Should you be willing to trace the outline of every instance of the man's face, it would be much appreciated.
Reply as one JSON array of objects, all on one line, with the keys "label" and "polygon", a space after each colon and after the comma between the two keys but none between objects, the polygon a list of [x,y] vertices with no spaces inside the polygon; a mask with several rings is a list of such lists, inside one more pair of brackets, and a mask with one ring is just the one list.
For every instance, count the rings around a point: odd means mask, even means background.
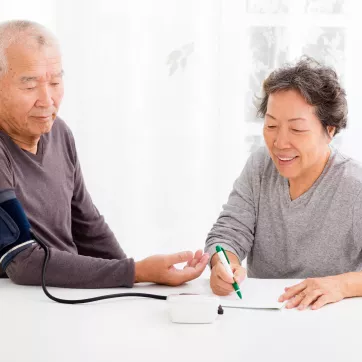
[{"label": "man's face", "polygon": [[61,56],[59,50],[56,46],[40,46],[34,43],[26,44],[24,43],[18,44],[14,44],[9,47],[7,51],[8,70],[4,75],[0,76],[0,127],[10,134],[23,137],[37,137],[50,131],[57,114],[63,95],[64,90],[63,86]]},{"label": "man's face", "polygon": [[269,96],[264,126],[264,138],[271,157],[280,174],[289,179],[296,179],[306,177],[311,171],[325,162],[328,146],[335,129],[330,130],[330,138],[326,133],[319,119],[315,114],[313,106],[309,105],[297,91],[291,90],[274,93]]}]

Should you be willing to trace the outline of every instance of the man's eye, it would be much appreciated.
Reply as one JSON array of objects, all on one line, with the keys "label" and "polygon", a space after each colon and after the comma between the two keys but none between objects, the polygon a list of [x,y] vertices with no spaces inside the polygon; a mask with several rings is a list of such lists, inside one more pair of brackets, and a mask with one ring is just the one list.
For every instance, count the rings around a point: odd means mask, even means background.
[{"label": "man's eye", "polygon": [[268,129],[275,129],[276,127],[277,126],[268,125],[268,127],[267,125]]},{"label": "man's eye", "polygon": [[293,129],[291,130],[297,133],[301,133],[306,131],[304,130]]},{"label": "man's eye", "polygon": [[52,86],[58,86],[60,84],[58,83],[51,83]]},{"label": "man's eye", "polygon": [[31,90],[35,89],[35,87],[27,87],[26,90]]}]

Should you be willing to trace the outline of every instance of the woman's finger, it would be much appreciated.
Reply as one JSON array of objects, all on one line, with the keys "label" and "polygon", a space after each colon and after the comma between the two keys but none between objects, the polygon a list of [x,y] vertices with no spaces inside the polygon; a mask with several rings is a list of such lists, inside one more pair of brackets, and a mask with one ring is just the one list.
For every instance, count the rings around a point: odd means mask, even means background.
[{"label": "woman's finger", "polygon": [[311,308],[312,310],[316,310],[329,303],[332,303],[332,301],[328,295],[325,294],[323,295],[317,299],[317,301],[313,304]]},{"label": "woman's finger", "polygon": [[216,275],[225,282],[231,284],[234,282],[233,277],[229,275],[222,263],[220,261],[214,266]]},{"label": "woman's finger", "polygon": [[295,295],[294,296],[294,297],[290,299],[286,306],[287,309],[290,309],[298,306],[303,299],[305,298],[306,294],[306,292],[305,291],[301,291],[301,292]]},{"label": "woman's finger", "polygon": [[320,297],[323,295],[323,291],[319,289],[315,289],[306,294],[305,298],[301,301],[298,307],[299,310],[303,310],[306,308]]},{"label": "woman's finger", "polygon": [[283,294],[279,297],[278,301],[281,302],[288,300],[304,290],[307,286],[307,282],[305,281],[288,288],[288,290]]},{"label": "woman's finger", "polygon": [[246,270],[243,268],[239,266],[238,268],[235,268],[234,274],[234,278],[237,283],[239,284],[245,279],[246,275]]}]

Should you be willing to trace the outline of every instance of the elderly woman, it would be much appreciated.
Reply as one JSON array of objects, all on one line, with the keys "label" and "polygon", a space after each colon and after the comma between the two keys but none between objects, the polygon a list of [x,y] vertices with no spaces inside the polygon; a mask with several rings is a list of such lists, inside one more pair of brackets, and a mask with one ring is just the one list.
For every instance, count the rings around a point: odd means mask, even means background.
[{"label": "elderly woman", "polygon": [[247,273],[249,277],[262,278],[307,278],[303,282],[286,289],[279,301],[287,301],[287,308],[297,307],[301,310],[309,306],[313,309],[317,309],[328,303],[336,302],[348,297],[362,296],[362,166],[329,145],[331,140],[347,124],[347,105],[345,92],[339,83],[336,73],[330,68],[319,64],[310,58],[303,58],[294,66],[287,66],[273,71],[263,84],[263,95],[257,113],[265,119],[263,133],[266,146],[253,153],[248,160],[240,176],[235,182],[227,203],[209,234],[206,243],[206,250],[212,255],[210,284],[213,292],[219,295],[226,295],[233,291],[232,279],[226,272],[214,251],[217,243],[226,250],[234,272],[234,279],[239,283],[245,278],[246,270],[239,265],[247,255]]}]

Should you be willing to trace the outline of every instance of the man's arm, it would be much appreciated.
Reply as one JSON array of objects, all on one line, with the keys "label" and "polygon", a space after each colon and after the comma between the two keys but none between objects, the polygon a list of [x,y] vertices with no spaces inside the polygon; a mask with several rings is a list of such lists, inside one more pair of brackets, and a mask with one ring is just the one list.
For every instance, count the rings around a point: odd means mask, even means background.
[{"label": "man's arm", "polygon": [[89,256],[107,259],[116,259],[120,260],[128,258],[117,241],[113,233],[93,203],[85,184],[75,146],[74,140],[71,135],[73,143],[73,151],[75,159],[74,191],[71,205],[72,209],[72,230],[73,240],[77,247],[80,255]]},{"label": "man's arm", "polygon": [[[98,288],[121,287],[133,287],[135,276],[135,268],[133,259],[126,259],[120,260],[114,259],[110,260],[79,255],[50,248],[50,256],[46,273],[46,285],[51,286],[73,288]],[[34,245],[19,253],[7,267],[6,271],[10,279],[16,284],[29,285],[41,285],[41,273],[45,255],[44,250],[38,245]]]},{"label": "man's arm", "polygon": [[[103,254],[98,258],[92,258],[50,248],[50,257],[47,270],[46,280],[48,285],[70,287],[92,288],[103,287],[117,287],[124,286],[129,287],[133,286],[135,274],[133,259],[127,259],[116,241],[112,242],[112,237],[108,237],[109,242],[105,246]],[[38,246],[32,246],[18,254],[8,266],[5,273],[0,267],[1,278],[7,274],[15,283],[24,284],[40,285],[41,281],[40,277],[45,254],[43,250]],[[14,172],[8,151],[0,141],[0,190],[11,189],[15,189]],[[100,217],[97,224],[101,229],[104,236],[112,236],[111,232],[107,233],[108,228],[100,225]]]},{"label": "man's arm", "polygon": [[[11,163],[7,155],[4,147],[1,142],[1,138],[0,141],[0,190],[6,189],[10,189],[14,188],[14,180],[13,171],[11,165]],[[3,271],[0,265],[0,278],[8,278],[8,277],[5,271]]]}]

